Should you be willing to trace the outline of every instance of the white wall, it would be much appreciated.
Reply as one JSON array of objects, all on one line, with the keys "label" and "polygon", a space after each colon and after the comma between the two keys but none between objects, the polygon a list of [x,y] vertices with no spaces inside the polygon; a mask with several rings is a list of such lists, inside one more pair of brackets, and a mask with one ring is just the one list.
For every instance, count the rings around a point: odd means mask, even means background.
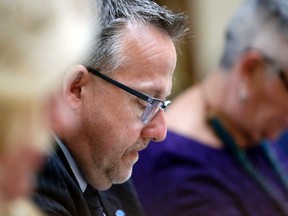
[{"label": "white wall", "polygon": [[229,20],[239,3],[243,1],[240,0],[188,0],[189,7],[189,11],[191,22],[193,26],[191,33],[193,37],[192,39],[192,47],[191,45],[192,52],[196,54],[193,55],[195,65],[197,71],[193,71],[198,75],[196,76],[201,76],[206,73],[210,71],[216,64],[221,53],[223,36],[224,36],[224,30]]}]

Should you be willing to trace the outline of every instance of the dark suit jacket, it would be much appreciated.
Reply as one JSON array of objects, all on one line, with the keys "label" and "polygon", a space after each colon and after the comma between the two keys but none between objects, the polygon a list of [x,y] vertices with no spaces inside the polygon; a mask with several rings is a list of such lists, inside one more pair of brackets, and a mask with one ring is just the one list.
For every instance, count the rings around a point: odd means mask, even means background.
[{"label": "dark suit jacket", "polygon": [[[67,216],[91,216],[90,212],[82,192],[64,154],[60,148],[58,147],[52,155],[48,157],[41,172],[37,175],[37,186],[35,192],[32,197],[34,202],[48,215]],[[116,211],[119,209],[125,212],[126,216],[143,216],[144,214],[133,186],[130,180],[122,184],[114,185],[108,190],[99,192],[99,197],[104,209],[106,216],[114,216]]]}]

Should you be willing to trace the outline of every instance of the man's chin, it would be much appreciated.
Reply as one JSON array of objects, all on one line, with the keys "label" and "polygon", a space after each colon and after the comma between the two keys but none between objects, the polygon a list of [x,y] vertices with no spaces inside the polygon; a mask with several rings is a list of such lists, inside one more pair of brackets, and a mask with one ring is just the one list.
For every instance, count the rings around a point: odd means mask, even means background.
[{"label": "man's chin", "polygon": [[113,183],[114,184],[121,184],[129,180],[132,174],[132,167],[128,168],[130,169],[127,169],[120,174],[119,174],[117,178],[114,178]]}]

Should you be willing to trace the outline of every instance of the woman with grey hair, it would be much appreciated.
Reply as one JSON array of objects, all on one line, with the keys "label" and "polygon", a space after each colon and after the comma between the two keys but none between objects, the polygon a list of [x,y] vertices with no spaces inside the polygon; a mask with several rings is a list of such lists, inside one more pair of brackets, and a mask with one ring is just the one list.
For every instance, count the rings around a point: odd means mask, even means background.
[{"label": "woman with grey hair", "polygon": [[281,0],[246,0],[233,17],[227,30],[222,58],[218,67],[200,83],[190,88],[177,98],[167,112],[168,132],[166,140],[157,145],[152,145],[143,153],[134,170],[134,181],[148,216],[175,215],[220,216],[283,216],[288,215],[288,161],[277,146],[267,144],[265,140],[274,139],[288,126],[288,32],[288,2]]}]

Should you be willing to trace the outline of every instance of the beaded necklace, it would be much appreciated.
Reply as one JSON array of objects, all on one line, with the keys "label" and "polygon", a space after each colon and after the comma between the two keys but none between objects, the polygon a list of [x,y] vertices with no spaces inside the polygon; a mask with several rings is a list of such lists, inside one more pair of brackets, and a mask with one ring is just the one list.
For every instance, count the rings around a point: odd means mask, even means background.
[{"label": "beaded necklace", "polygon": [[[209,119],[209,122],[214,131],[223,143],[226,148],[231,152],[233,156],[250,177],[256,182],[259,186],[267,195],[283,214],[288,216],[288,200],[275,188],[268,182],[265,178],[253,165],[253,164],[246,154],[245,150],[240,149],[234,139],[229,133],[223,126],[221,122],[216,118],[214,117]],[[278,160],[276,153],[272,149],[267,143],[260,143],[263,147],[263,151],[272,167],[275,172],[283,185],[287,193],[288,191],[288,177],[284,173],[283,168]]]}]

